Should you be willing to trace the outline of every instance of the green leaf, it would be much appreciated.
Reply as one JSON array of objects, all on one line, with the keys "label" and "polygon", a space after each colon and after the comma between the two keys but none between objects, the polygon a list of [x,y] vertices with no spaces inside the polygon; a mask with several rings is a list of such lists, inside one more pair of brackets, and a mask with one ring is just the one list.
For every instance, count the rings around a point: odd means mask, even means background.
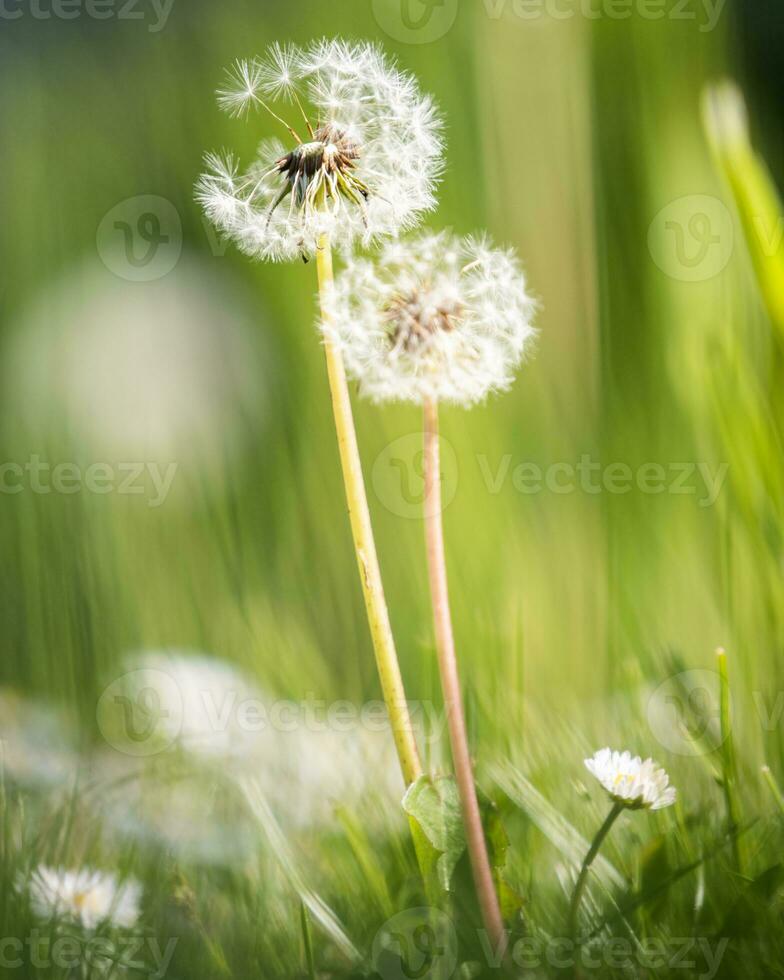
[{"label": "green leaf", "polygon": [[775,182],[765,161],[753,148],[749,133],[744,100],[741,90],[732,82],[724,81],[707,87],[703,99],[703,121],[717,162],[729,186],[736,204],[761,294],[772,320],[784,340],[784,240],[779,232],[784,212]]},{"label": "green leaf", "polygon": [[654,918],[658,917],[666,904],[667,892],[672,873],[665,836],[660,834],[656,836],[643,847],[640,862],[640,891],[643,896],[650,896],[642,904],[646,906],[650,914]]},{"label": "green leaf", "polygon": [[780,863],[767,869],[749,883],[743,892],[733,904],[721,928],[721,935],[729,937],[752,936],[762,920],[763,915],[774,900],[784,884],[784,869]]},{"label": "green leaf", "polygon": [[505,922],[512,922],[521,910],[524,904],[523,896],[507,881],[505,870],[510,841],[497,804],[479,791],[479,800],[494,880],[500,903],[502,916]]},{"label": "green leaf", "polygon": [[461,817],[459,795],[455,780],[450,777],[438,777],[434,779],[427,775],[422,775],[409,787],[403,799],[403,807],[406,813],[417,822],[431,846],[438,854],[435,864],[438,879],[442,887],[448,892],[453,872],[466,846]]}]

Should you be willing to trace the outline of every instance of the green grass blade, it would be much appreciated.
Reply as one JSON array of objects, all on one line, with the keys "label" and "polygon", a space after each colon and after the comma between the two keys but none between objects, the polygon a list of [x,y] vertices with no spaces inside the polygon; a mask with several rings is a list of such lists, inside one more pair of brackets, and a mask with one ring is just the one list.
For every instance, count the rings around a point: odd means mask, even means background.
[{"label": "green grass blade", "polygon": [[268,840],[272,852],[278,860],[289,882],[294,889],[314,920],[348,959],[358,963],[362,958],[358,949],[351,940],[334,912],[319,895],[308,886],[299,868],[294,855],[256,780],[244,779],[240,781],[240,787],[251,810],[257,819]]}]

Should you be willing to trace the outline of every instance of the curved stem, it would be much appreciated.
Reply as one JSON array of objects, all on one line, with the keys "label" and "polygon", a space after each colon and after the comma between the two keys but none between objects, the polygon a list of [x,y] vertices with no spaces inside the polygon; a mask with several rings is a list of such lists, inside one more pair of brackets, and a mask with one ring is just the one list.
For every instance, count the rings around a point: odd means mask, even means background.
[{"label": "curved stem", "polygon": [[441,512],[440,467],[437,401],[426,400],[424,406],[424,458],[425,492],[424,511],[428,566],[439,669],[448,724],[452,756],[471,866],[484,926],[496,949],[500,949],[505,940],[503,922],[489,861],[476,792],[464,718],[449,603]]},{"label": "curved stem", "polygon": [[[324,343],[330,389],[348,510],[367,614],[382,691],[389,715],[396,748],[405,784],[409,785],[423,773],[410,717],[390,623],[376,551],[342,356],[326,333]],[[321,235],[317,251],[317,267],[321,312],[324,323],[328,324],[332,315],[329,296],[333,286],[332,256],[328,235]]]},{"label": "curved stem", "polygon": [[569,915],[569,933],[573,938],[576,929],[577,915],[587,879],[588,872],[614,822],[624,807],[619,803],[615,802],[606,819],[599,829],[587,853],[580,870],[571,901]]}]

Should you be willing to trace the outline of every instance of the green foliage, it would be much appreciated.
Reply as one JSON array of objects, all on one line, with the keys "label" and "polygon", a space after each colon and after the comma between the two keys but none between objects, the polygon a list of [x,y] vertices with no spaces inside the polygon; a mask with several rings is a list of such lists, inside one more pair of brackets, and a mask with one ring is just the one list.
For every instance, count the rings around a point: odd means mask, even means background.
[{"label": "green foliage", "polygon": [[461,819],[459,793],[454,779],[450,777],[433,778],[423,774],[407,789],[402,805],[407,814],[415,820],[423,832],[433,851],[427,866],[434,869],[439,883],[445,891],[449,891],[453,872],[466,847],[465,836]]}]

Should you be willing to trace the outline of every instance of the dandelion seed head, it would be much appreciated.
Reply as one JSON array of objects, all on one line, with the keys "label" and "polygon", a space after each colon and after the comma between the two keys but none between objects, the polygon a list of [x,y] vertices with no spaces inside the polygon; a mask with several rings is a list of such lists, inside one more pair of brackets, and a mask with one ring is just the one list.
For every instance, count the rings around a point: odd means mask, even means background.
[{"label": "dandelion seed head", "polygon": [[17,880],[17,888],[21,891],[27,889],[33,911],[42,921],[57,916],[74,922],[91,931],[104,922],[108,922],[117,927],[132,928],[139,918],[142,889],[139,883],[132,879],[120,882],[114,874],[87,868],[68,870],[41,865],[33,872],[28,882],[21,878]]},{"label": "dandelion seed head", "polygon": [[314,253],[320,236],[326,232],[336,247],[346,249],[357,241],[367,244],[379,237],[392,236],[416,224],[422,213],[435,207],[434,189],[442,167],[441,122],[433,101],[421,93],[414,78],[400,71],[378,48],[369,43],[323,40],[303,48],[275,45],[261,58],[237,62],[229,71],[229,82],[217,93],[220,106],[233,115],[244,115],[251,106],[267,112],[269,132],[290,130],[291,136],[286,148],[265,141],[249,171],[241,175],[232,159],[209,154],[195,193],[211,221],[251,257],[267,260],[285,260]]},{"label": "dandelion seed head", "polygon": [[669,778],[665,770],[660,767],[650,758],[643,760],[638,756],[633,757],[629,751],[620,752],[605,748],[595,753],[593,757],[585,760],[585,766],[599,781],[608,793],[613,801],[631,809],[648,809],[657,810],[672,805],[676,799],[676,789],[669,785]]},{"label": "dandelion seed head", "polygon": [[329,323],[323,327],[341,348],[350,374],[359,382],[361,392],[376,401],[398,400],[420,403],[429,398],[469,406],[484,399],[490,392],[506,390],[513,381],[515,369],[529,352],[536,332],[532,323],[535,305],[527,292],[523,271],[513,253],[493,247],[485,238],[458,238],[448,233],[423,235],[411,240],[389,242],[376,262],[363,258],[351,259],[336,280]]}]

